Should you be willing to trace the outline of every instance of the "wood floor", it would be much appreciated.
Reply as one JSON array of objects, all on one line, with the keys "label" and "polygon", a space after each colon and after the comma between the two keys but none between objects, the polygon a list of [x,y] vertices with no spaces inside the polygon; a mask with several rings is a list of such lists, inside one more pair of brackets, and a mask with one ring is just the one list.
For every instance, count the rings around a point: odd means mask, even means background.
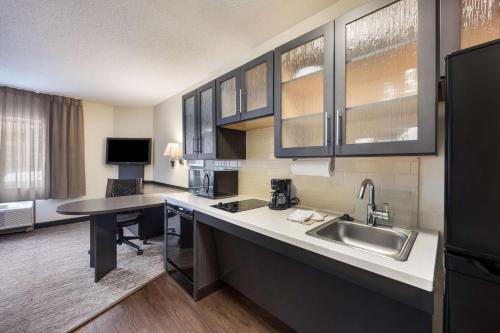
[{"label": "wood floor", "polygon": [[141,332],[219,332],[228,333],[243,332],[294,332],[292,330],[247,299],[229,287],[222,289],[198,302],[194,302],[176,283],[167,273],[75,331],[79,333],[100,332],[112,333]]}]

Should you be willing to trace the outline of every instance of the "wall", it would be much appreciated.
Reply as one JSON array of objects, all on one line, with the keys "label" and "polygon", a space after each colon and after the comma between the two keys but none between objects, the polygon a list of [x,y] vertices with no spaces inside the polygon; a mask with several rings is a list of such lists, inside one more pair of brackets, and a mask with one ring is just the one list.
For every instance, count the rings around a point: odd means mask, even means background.
[{"label": "wall", "polygon": [[[153,138],[153,116],[154,112],[153,107],[114,107],[114,126],[113,136],[116,137],[143,138]],[[144,177],[145,180],[153,180],[153,165],[156,155],[153,148],[152,155],[152,163],[145,166]],[[156,143],[153,139],[152,146],[154,149]]]},{"label": "wall", "polygon": [[240,162],[239,183],[239,193],[267,198],[270,188],[270,179],[275,178],[291,178],[295,194],[301,201],[301,205],[321,209],[332,210],[353,215],[360,219],[366,218],[367,195],[364,200],[358,200],[357,196],[361,182],[366,178],[372,179],[376,187],[376,201],[380,206],[385,202],[390,203],[389,209],[397,225],[404,227],[417,227],[419,158],[415,157],[354,158],[335,158],[335,170],[332,177],[316,177],[292,175],[290,171],[291,159],[274,159],[273,128],[265,128],[247,132],[247,159]]},{"label": "wall", "polygon": [[164,102],[154,107],[154,123],[155,161],[153,175],[154,180],[160,182],[178,186],[187,187],[188,171],[187,163],[181,164],[176,161],[174,167],[170,166],[169,158],[163,155],[166,145],[170,142],[182,144],[183,139],[182,126],[182,98],[180,94],[170,98]]},{"label": "wall", "polygon": [[[114,135],[114,110],[113,106],[85,101],[83,102],[84,122],[85,165],[86,181],[86,195],[80,199],[101,197],[104,196],[107,178],[117,178],[117,166],[105,165],[105,139]],[[69,218],[69,216],[57,214],[56,211],[57,206],[70,200],[60,200],[51,199],[47,200],[37,200],[36,205],[36,219],[37,223],[46,221],[50,221]]]}]

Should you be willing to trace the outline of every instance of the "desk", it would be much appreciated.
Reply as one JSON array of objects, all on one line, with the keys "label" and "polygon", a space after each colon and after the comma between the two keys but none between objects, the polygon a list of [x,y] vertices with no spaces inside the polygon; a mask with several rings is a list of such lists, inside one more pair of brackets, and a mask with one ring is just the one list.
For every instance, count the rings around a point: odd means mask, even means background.
[{"label": "desk", "polygon": [[117,263],[116,234],[117,230],[116,217],[117,213],[133,210],[144,210],[144,216],[143,223],[164,223],[164,199],[158,196],[150,195],[134,195],[128,196],[85,200],[75,201],[58,206],[57,212],[61,214],[72,215],[90,215],[90,267],[95,268],[95,283],[116,267]]}]

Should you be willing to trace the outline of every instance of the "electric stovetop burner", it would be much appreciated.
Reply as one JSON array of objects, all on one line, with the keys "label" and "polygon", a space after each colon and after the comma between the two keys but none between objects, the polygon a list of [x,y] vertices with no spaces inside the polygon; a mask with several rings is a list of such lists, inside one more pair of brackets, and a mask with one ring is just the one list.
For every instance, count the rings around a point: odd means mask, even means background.
[{"label": "electric stovetop burner", "polygon": [[268,206],[268,202],[263,200],[253,199],[249,199],[245,200],[224,203],[221,202],[215,205],[210,206],[216,208],[229,212],[234,213]]}]

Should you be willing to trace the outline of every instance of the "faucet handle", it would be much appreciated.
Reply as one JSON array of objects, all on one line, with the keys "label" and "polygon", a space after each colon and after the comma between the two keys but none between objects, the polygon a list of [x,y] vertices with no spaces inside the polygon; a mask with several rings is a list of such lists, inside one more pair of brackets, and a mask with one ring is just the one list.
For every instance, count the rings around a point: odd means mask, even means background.
[{"label": "faucet handle", "polygon": [[384,207],[385,213],[387,213],[388,215],[389,211],[389,203],[384,203]]}]

